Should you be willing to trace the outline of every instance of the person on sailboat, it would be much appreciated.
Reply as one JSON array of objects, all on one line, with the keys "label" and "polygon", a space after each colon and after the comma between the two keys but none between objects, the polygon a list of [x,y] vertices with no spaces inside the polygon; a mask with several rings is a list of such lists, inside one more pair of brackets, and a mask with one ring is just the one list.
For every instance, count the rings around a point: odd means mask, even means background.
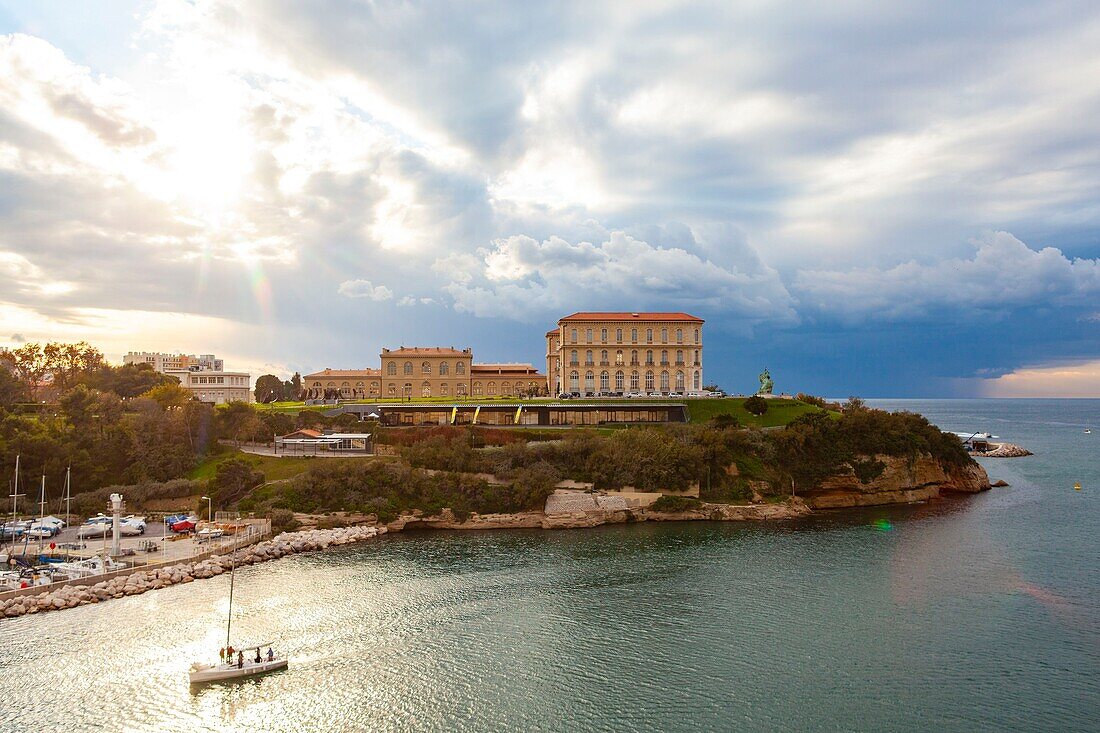
[{"label": "person on sailboat", "polygon": [[254,661],[257,665],[258,664],[262,663],[262,659],[259,647],[257,647],[256,651],[256,655]]},{"label": "person on sailboat", "polygon": [[274,660],[274,655],[273,650],[270,646],[267,652],[267,656],[268,662],[270,662]]},{"label": "person on sailboat", "polygon": [[238,669],[243,668],[244,659],[243,656],[243,650],[238,653]]}]

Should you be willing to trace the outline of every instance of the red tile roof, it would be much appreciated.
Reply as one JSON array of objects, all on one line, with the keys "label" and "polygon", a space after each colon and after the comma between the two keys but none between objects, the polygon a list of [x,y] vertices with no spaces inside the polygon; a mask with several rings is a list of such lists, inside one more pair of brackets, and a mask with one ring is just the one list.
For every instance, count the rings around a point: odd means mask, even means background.
[{"label": "red tile roof", "polygon": [[327,368],[319,372],[302,376],[302,380],[314,379],[337,378],[352,378],[381,377],[381,369],[344,370],[335,370]]},{"label": "red tile roof", "polygon": [[468,350],[463,351],[448,347],[402,347],[397,349],[389,350],[383,349],[383,356],[437,356],[460,357],[471,356],[472,352]]},{"label": "red tile roof", "polygon": [[558,329],[554,329],[549,331],[545,334],[548,337],[552,336],[557,335],[560,333]]},{"label": "red tile roof", "polygon": [[681,321],[703,323],[703,319],[682,312],[578,312],[559,319],[559,323],[575,321]]}]

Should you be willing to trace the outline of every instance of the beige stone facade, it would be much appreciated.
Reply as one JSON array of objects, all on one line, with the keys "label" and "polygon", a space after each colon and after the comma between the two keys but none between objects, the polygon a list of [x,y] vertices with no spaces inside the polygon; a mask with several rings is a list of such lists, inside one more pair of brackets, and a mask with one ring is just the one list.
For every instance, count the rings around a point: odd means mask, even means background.
[{"label": "beige stone facade", "polygon": [[387,399],[413,397],[461,398],[472,397],[519,397],[544,392],[546,380],[531,364],[473,364],[472,348],[459,350],[445,347],[403,347],[382,350],[379,369],[345,370],[326,369],[303,377],[303,385],[312,398],[321,398],[327,391],[338,390],[341,399]]},{"label": "beige stone facade", "polygon": [[547,387],[551,394],[576,392],[585,395],[616,393],[683,393],[701,391],[703,382],[703,319],[681,312],[578,312],[559,320],[558,327],[546,333]]},{"label": "beige stone facade", "polygon": [[250,402],[254,399],[250,384],[250,377],[249,373],[206,370],[169,370],[164,373],[179,379],[181,386],[190,391],[199,401],[217,404],[237,401]]}]

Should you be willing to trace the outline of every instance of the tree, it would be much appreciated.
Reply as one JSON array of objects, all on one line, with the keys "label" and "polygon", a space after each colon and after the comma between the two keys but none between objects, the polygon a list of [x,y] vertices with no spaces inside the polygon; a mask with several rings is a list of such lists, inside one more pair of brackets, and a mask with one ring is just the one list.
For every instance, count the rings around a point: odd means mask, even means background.
[{"label": "tree", "polygon": [[74,344],[55,342],[47,343],[42,349],[42,353],[48,373],[52,375],[53,384],[59,393],[64,393],[82,378],[104,366],[106,362],[102,352],[86,342],[82,341]]},{"label": "tree", "polygon": [[179,380],[175,377],[155,371],[151,364],[142,363],[138,364],[127,364],[117,367],[106,365],[86,375],[82,380],[89,386],[104,392],[112,392],[123,398],[135,398],[157,387],[168,384],[178,384]]},{"label": "tree", "polygon": [[755,395],[746,399],[743,404],[744,408],[753,415],[760,416],[766,413],[768,409],[767,400],[758,395]]},{"label": "tree", "polygon": [[7,409],[26,397],[26,389],[24,384],[14,376],[4,364],[0,364],[0,408]]},{"label": "tree", "polygon": [[36,343],[27,343],[17,349],[0,352],[0,359],[4,360],[12,375],[23,384],[29,399],[34,402],[38,401],[43,384],[49,368],[42,346]]},{"label": "tree", "polygon": [[254,391],[255,397],[257,402],[264,403],[281,400],[285,399],[284,394],[284,382],[274,375],[270,374],[266,374],[259,377],[256,381]]},{"label": "tree", "polygon": [[716,392],[722,391],[720,387],[717,383],[711,383],[713,384],[703,385],[703,391]]},{"label": "tree", "polygon": [[145,392],[140,396],[156,401],[162,408],[167,409],[174,407],[181,407],[192,400],[193,396],[191,392],[180,385],[177,380],[176,384],[163,384]]},{"label": "tree", "polygon": [[251,465],[239,459],[229,459],[217,465],[215,476],[211,481],[210,490],[215,505],[221,508],[225,508],[237,502],[242,498],[252,489],[264,483],[265,477],[263,473],[253,469]]}]

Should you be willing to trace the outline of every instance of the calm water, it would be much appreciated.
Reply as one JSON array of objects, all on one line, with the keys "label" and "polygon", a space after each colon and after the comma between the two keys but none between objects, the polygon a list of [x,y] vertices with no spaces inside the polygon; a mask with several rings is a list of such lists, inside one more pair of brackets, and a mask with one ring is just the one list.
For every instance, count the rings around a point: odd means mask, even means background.
[{"label": "calm water", "polygon": [[237,640],[276,640],[292,654],[291,670],[246,683],[189,690],[185,672],[192,659],[212,655],[221,644],[228,585],[224,577],[60,613],[0,621],[0,730],[474,730],[573,731],[600,730],[1098,730],[1100,711],[1100,462],[1100,401],[877,401],[881,406],[921,411],[946,429],[984,429],[1035,450],[1036,458],[985,462],[992,476],[1012,485],[967,499],[894,509],[833,513],[794,525],[693,523],[616,526],[593,530],[406,534],[351,549],[288,558],[238,572]]}]

